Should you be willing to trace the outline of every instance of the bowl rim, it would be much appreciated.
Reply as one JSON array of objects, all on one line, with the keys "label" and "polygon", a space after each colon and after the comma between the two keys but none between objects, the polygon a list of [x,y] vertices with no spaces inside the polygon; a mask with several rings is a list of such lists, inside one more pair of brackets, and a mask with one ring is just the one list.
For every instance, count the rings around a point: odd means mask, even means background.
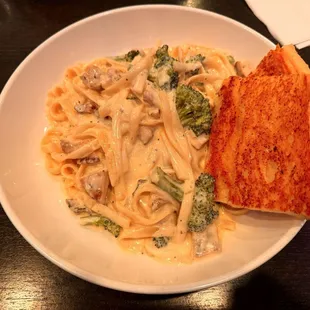
[{"label": "bowl rim", "polygon": [[[77,267],[64,259],[55,254],[47,248],[32,234],[26,228],[13,210],[4,192],[2,184],[0,184],[0,199],[3,209],[10,220],[17,230],[29,244],[47,259],[57,266],[75,276],[92,283],[108,288],[131,293],[150,294],[169,294],[186,293],[204,289],[227,282],[248,273],[266,262],[279,252],[291,241],[304,225],[305,221],[301,221],[299,225],[286,232],[274,245],[251,261],[247,263],[242,267],[236,270],[217,277],[215,281],[211,283],[205,283],[205,280],[186,284],[167,285],[142,285],[107,279],[93,274]],[[0,110],[2,109],[6,96],[14,82],[28,62],[43,48],[63,34],[78,26],[93,20],[101,18],[108,15],[144,9],[159,9],[187,11],[214,17],[231,23],[249,32],[263,41],[267,44],[269,44],[271,48],[275,46],[270,40],[251,28],[237,21],[223,15],[206,10],[195,8],[176,5],[151,4],[147,5],[138,5],[122,7],[106,11],[89,16],[71,24],[60,30],[45,40],[28,55],[19,65],[12,74],[1,91],[0,98]]]}]

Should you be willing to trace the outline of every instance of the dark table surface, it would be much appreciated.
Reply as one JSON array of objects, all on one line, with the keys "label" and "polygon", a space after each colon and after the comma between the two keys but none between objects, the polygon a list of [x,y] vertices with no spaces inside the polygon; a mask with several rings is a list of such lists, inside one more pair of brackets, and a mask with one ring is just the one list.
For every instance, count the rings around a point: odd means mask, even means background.
[{"label": "dark table surface", "polygon": [[[38,253],[26,242],[9,221],[2,208],[0,208],[0,309],[148,309],[162,308],[173,309],[177,307],[181,309],[270,309],[274,310],[301,309],[310,309],[310,222],[306,225],[290,244],[271,260],[251,273],[230,282],[197,293],[166,296],[156,296],[138,295],[115,291],[97,286],[77,278],[58,268]],[[62,28],[84,17],[113,8],[137,4],[146,4],[142,1],[102,0],[0,0],[0,57],[1,61],[0,90],[14,70],[27,55],[44,40]],[[167,1],[166,3],[197,7],[223,14],[239,21],[253,28],[275,42],[264,25],[255,17],[243,0],[185,0],[183,1]],[[310,63],[310,47],[299,52],[308,64]],[[147,3],[163,3],[156,1],[150,1]]]}]

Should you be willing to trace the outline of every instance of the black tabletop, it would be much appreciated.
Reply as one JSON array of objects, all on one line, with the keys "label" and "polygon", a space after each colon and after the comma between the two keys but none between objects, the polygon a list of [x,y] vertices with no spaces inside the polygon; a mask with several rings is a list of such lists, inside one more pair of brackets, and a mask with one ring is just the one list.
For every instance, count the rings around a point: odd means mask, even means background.
[{"label": "black tabletop", "polygon": [[[176,308],[183,309],[260,309],[285,310],[310,309],[310,223],[306,224],[290,244],[272,259],[251,273],[230,282],[197,293],[166,296],[157,296],[139,295],[115,291],[94,285],[73,276],[54,265],[38,253],[26,242],[9,221],[2,208],[0,208],[0,309],[138,309]],[[51,35],[66,26],[78,20],[93,14],[117,7],[147,3],[143,1],[106,0],[0,0],[0,57],[1,61],[0,80],[0,90],[9,77],[22,60],[37,46]],[[256,18],[243,0],[183,0],[181,1],[169,1],[165,3],[184,5],[206,9],[231,17],[253,28],[275,42],[264,25]],[[305,48],[299,52],[309,65],[310,63],[310,48]],[[163,3],[158,1],[147,1],[151,3]]]}]

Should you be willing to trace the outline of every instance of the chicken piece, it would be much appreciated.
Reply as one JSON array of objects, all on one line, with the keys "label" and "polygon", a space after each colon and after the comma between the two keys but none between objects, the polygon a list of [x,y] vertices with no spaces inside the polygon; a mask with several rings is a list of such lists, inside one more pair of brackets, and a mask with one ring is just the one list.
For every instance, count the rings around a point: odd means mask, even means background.
[{"label": "chicken piece", "polygon": [[106,73],[104,73],[102,74],[100,79],[102,88],[104,89],[108,87],[121,78],[121,75],[119,71],[113,68],[109,68]]},{"label": "chicken piece", "polygon": [[95,173],[88,176],[84,178],[82,183],[86,192],[87,192],[90,197],[94,199],[100,203],[105,204],[107,201],[107,197],[109,185],[110,183],[108,173],[107,171],[100,171],[102,172]]},{"label": "chicken piece", "polygon": [[303,216],[310,219],[310,135],[309,113],[310,91],[310,76],[301,74],[297,75],[290,74],[274,76],[253,76],[252,74],[245,78],[231,77],[225,81],[220,92],[222,104],[218,115],[213,122],[210,137],[210,159],[206,167],[208,172],[216,179],[215,194],[216,201],[224,203],[234,207],[273,212],[279,212]]},{"label": "chicken piece", "polygon": [[157,108],[150,108],[148,111],[148,115],[156,119],[159,119],[160,117],[160,110]]},{"label": "chicken piece", "polygon": [[98,67],[94,65],[92,65],[88,67],[82,75],[81,78],[82,81],[86,87],[91,89],[94,90],[98,90],[96,91],[102,90],[101,81],[101,75],[103,74],[102,70]]},{"label": "chicken piece", "polygon": [[218,232],[216,224],[211,224],[207,226],[207,228],[202,232],[200,232],[192,233],[193,243],[194,249],[194,253],[196,257],[200,257],[204,256],[213,252],[217,252],[221,250],[221,246],[218,234]]},{"label": "chicken piece", "polygon": [[139,127],[138,136],[139,138],[145,146],[153,137],[153,130],[147,126],[141,126]]},{"label": "chicken piece", "polygon": [[146,102],[159,108],[160,106],[160,99],[158,93],[158,91],[156,90],[151,82],[147,81],[144,93],[143,94],[143,100]]},{"label": "chicken piece", "polygon": [[74,144],[68,141],[64,140],[60,140],[60,144],[62,151],[66,154],[68,154],[76,150],[78,146],[77,144]]},{"label": "chicken piece", "polygon": [[83,103],[79,102],[74,106],[75,111],[81,114],[90,114],[97,110],[98,110],[99,106],[98,104],[94,102],[89,99],[85,99],[87,100]]}]

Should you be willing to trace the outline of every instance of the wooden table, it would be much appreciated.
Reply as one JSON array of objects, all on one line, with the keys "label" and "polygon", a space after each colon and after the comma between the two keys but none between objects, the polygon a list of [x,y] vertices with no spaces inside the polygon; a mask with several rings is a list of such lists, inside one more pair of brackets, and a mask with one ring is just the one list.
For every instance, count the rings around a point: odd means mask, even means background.
[{"label": "wooden table", "polygon": [[[287,310],[310,309],[310,223],[306,225],[290,244],[270,261],[251,273],[228,283],[195,293],[169,296],[153,296],[129,294],[100,287],[77,278],[58,268],[34,250],[21,236],[9,221],[2,208],[0,208],[0,309],[132,309],[155,309],[159,308],[174,309],[223,309],[249,310],[258,309]],[[0,0],[0,57],[1,61],[0,82],[0,90],[9,77],[22,60],[36,47],[48,37],[64,27],[80,19],[96,13],[117,7],[146,3],[146,1],[106,0],[97,1],[92,0]],[[254,16],[243,0],[185,0],[183,1],[169,1],[165,3],[193,6],[220,13],[235,19],[255,29],[275,42],[264,25]],[[306,62],[310,64],[310,47],[299,52]],[[152,4],[163,1],[147,1]],[[1,149],[5,152],[5,145]]]}]

